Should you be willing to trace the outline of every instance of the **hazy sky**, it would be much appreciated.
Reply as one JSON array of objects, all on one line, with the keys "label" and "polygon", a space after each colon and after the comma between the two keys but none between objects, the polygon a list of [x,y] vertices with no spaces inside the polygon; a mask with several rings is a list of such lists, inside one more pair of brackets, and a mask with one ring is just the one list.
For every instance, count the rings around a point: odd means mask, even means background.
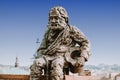
[{"label": "hazy sky", "polygon": [[74,25],[80,29],[87,37],[90,40],[91,44],[91,50],[92,54],[89,59],[89,61],[85,64],[98,64],[102,63],[109,64],[119,64],[120,66],[120,35],[120,4],[119,6],[120,2],[119,0],[0,0],[0,64],[10,65],[14,65],[15,61],[15,57],[18,56],[19,60],[19,64],[22,66],[28,66],[32,63],[33,53],[34,55],[37,49],[40,44],[36,44],[36,40],[38,37],[40,41],[40,43],[42,39],[46,29],[46,26],[48,22],[48,13],[51,8],[55,6],[60,6],[64,7],[67,11],[69,16],[70,24],[70,25]]}]

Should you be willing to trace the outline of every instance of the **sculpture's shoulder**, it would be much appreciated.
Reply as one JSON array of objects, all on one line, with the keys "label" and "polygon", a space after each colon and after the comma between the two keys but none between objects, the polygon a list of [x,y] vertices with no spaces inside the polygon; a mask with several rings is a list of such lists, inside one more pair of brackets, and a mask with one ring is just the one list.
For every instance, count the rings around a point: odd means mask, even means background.
[{"label": "sculpture's shoulder", "polygon": [[50,29],[47,28],[44,35],[45,35],[45,36],[49,34],[50,30]]},{"label": "sculpture's shoulder", "polygon": [[79,31],[79,29],[75,26],[71,25],[70,26],[70,30],[72,31],[76,31],[74,30]]},{"label": "sculpture's shoulder", "polygon": [[70,25],[70,33],[75,34],[79,34],[84,35],[82,31],[78,28],[75,26]]}]

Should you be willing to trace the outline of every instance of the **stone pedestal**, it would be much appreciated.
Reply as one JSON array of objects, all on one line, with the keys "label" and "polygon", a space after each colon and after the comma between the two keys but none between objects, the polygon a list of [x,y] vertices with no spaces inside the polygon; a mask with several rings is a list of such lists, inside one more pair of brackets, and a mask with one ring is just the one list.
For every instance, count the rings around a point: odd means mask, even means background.
[{"label": "stone pedestal", "polygon": [[[100,80],[96,77],[92,76],[75,76],[69,75],[65,75],[64,79],[62,80]],[[43,77],[42,75],[41,80],[47,80],[47,79],[44,75]],[[48,80],[51,80],[49,76]]]},{"label": "stone pedestal", "polygon": [[65,80],[100,80],[96,77],[92,76],[75,76],[65,75]]}]

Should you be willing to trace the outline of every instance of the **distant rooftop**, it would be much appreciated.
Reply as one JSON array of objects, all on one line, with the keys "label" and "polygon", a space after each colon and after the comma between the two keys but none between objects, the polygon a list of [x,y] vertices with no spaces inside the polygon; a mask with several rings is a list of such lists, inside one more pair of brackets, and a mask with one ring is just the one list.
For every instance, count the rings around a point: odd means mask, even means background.
[{"label": "distant rooftop", "polygon": [[8,67],[10,68],[4,68],[0,69],[0,74],[16,74],[20,75],[18,74],[29,75],[30,74],[29,70],[27,70],[17,67],[18,68],[11,67],[13,68]]}]

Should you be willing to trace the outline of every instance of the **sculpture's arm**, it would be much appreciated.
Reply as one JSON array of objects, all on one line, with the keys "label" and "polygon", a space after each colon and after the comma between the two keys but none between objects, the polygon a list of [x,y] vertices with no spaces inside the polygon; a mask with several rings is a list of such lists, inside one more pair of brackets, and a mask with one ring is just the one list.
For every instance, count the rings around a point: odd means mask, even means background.
[{"label": "sculpture's arm", "polygon": [[46,38],[47,40],[48,31],[49,30],[47,30],[41,43],[39,48],[37,50],[37,57],[39,57],[44,54],[44,53],[47,48],[47,42]]},{"label": "sculpture's arm", "polygon": [[90,52],[90,42],[89,41],[82,32],[75,27],[72,27],[71,32],[72,36],[71,34],[71,39],[72,37],[73,41],[79,45],[81,51],[81,55],[80,56],[85,58],[85,61],[87,61],[91,53]]}]

